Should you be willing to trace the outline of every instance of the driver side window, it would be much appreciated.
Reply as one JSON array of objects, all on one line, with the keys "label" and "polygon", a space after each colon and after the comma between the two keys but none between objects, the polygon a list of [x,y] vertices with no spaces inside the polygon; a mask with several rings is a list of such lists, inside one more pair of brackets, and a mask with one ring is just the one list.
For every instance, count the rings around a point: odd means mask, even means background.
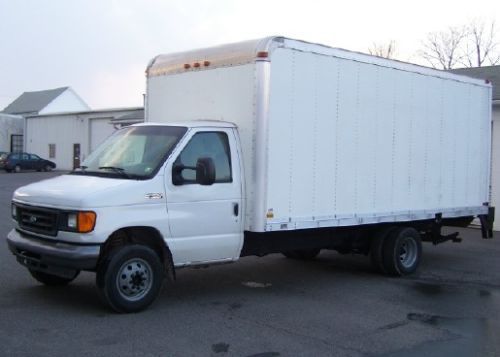
[{"label": "driver side window", "polygon": [[[182,165],[188,167],[195,167],[199,158],[208,157],[212,159],[214,163],[216,172],[215,183],[225,183],[232,182],[230,151],[229,143],[227,134],[223,132],[201,132],[194,135],[176,160],[174,165]],[[181,176],[179,181],[184,184],[195,183],[196,179],[196,171],[191,169],[185,169],[177,173]]]}]

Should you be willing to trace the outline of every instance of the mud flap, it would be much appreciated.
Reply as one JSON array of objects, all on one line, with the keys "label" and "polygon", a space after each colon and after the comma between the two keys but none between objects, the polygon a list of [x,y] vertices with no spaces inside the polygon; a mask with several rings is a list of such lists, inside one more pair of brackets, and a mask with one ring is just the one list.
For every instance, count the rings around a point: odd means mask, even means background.
[{"label": "mud flap", "polygon": [[493,227],[495,208],[493,207],[488,207],[488,213],[484,215],[479,215],[478,217],[480,221],[481,225],[482,237],[484,239],[489,239],[493,238]]}]

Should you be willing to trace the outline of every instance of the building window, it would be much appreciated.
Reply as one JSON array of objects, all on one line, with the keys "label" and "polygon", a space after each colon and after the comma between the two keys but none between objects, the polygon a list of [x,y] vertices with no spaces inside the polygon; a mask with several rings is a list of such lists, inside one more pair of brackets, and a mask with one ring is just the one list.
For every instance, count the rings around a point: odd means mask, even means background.
[{"label": "building window", "polygon": [[11,152],[22,152],[23,150],[23,135],[18,135],[12,134],[11,137],[11,146],[10,148]]},{"label": "building window", "polygon": [[49,158],[55,158],[56,154],[56,144],[49,144]]}]

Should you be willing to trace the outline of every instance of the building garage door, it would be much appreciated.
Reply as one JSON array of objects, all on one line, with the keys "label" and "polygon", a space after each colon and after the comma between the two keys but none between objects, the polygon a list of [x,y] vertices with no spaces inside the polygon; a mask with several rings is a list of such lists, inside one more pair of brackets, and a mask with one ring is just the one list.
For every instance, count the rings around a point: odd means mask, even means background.
[{"label": "building garage door", "polygon": [[90,141],[89,146],[90,152],[94,151],[97,146],[103,142],[106,138],[112,134],[115,130],[113,126],[110,122],[111,118],[91,118],[90,121],[90,133],[89,137]]}]

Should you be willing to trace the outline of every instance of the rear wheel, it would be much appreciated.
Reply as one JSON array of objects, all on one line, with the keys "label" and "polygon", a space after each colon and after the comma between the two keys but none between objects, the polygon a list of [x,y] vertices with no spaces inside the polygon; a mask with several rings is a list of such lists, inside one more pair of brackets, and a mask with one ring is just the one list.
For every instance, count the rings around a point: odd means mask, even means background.
[{"label": "rear wheel", "polygon": [[386,272],[383,263],[383,250],[384,244],[387,238],[397,227],[393,226],[391,227],[386,227],[382,229],[375,233],[375,234],[371,240],[370,245],[370,257],[372,265],[378,272],[385,274]]},{"label": "rear wheel", "polygon": [[111,252],[109,256],[105,259],[97,270],[96,281],[101,297],[106,301],[111,308],[118,312],[135,312],[143,310],[151,304],[159,294],[162,286],[165,275],[164,267],[157,253],[149,247],[141,245],[127,245]]},{"label": "rear wheel", "polygon": [[21,167],[18,165],[17,164],[14,168],[14,171],[17,173],[21,172]]},{"label": "rear wheel", "polygon": [[74,276],[69,278],[62,277],[54,275],[39,271],[29,269],[29,271],[33,278],[37,280],[39,282],[45,285],[50,286],[64,286],[68,284],[72,281],[78,276],[80,272],[76,271]]},{"label": "rear wheel", "polygon": [[315,249],[295,250],[285,252],[281,253],[286,257],[291,259],[306,260],[311,260],[317,257],[318,254],[320,253],[321,249],[317,248]]},{"label": "rear wheel", "polygon": [[422,247],[421,238],[419,232],[413,228],[409,227],[399,227],[391,232],[386,239],[383,245],[382,259],[384,271],[389,275],[400,276],[411,274],[416,271],[420,262],[422,253]]}]

